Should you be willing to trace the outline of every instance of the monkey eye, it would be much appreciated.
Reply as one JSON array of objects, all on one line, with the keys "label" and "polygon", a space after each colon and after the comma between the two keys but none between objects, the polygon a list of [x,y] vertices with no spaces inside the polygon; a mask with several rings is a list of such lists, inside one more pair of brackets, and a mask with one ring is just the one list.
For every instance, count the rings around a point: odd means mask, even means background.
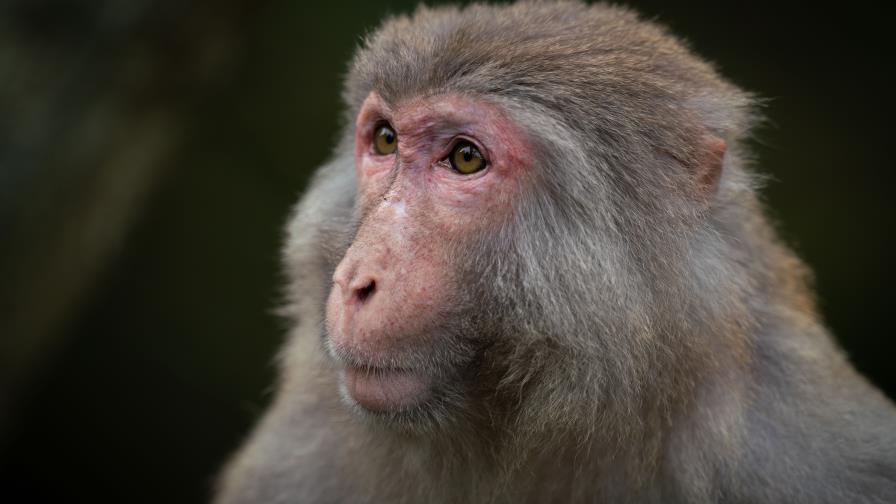
[{"label": "monkey eye", "polygon": [[453,169],[462,174],[468,175],[479,171],[485,168],[487,164],[483,155],[473,144],[468,141],[460,141],[453,149],[449,156],[449,160]]},{"label": "monkey eye", "polygon": [[397,147],[397,136],[395,132],[388,123],[380,123],[375,129],[373,140],[373,146],[376,153],[380,155],[388,155],[394,153]]}]

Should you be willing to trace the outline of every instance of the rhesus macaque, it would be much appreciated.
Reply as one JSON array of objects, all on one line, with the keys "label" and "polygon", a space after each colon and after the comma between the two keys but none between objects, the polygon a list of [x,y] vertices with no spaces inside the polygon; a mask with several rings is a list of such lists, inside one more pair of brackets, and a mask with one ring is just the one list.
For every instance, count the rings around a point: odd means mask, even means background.
[{"label": "rhesus macaque", "polygon": [[763,214],[744,141],[757,118],[752,97],[726,81],[663,28],[621,7],[529,1],[514,5],[425,8],[386,21],[357,51],[344,90],[349,125],[330,162],[321,167],[289,226],[284,260],[291,280],[287,310],[295,328],[280,357],[282,374],[273,405],[223,474],[218,503],[407,502],[896,503],[896,408],[853,369],[818,318],[805,266],[779,240]]}]

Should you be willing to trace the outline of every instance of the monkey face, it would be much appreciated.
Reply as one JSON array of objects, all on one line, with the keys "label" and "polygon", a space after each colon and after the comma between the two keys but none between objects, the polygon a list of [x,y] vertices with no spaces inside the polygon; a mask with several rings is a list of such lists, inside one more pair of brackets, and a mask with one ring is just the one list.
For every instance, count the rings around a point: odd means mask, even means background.
[{"label": "monkey face", "polygon": [[474,238],[503,225],[512,216],[514,203],[520,196],[528,164],[528,148],[524,134],[511,123],[497,106],[468,97],[452,96],[416,97],[390,105],[374,92],[365,100],[356,121],[355,148],[358,226],[354,239],[336,268],[326,308],[327,344],[331,354],[340,363],[343,394],[346,400],[369,411],[391,413],[423,408],[442,397],[459,395],[461,370],[475,360],[481,334],[472,321],[478,318],[473,293],[465,289],[471,265],[478,261]]}]

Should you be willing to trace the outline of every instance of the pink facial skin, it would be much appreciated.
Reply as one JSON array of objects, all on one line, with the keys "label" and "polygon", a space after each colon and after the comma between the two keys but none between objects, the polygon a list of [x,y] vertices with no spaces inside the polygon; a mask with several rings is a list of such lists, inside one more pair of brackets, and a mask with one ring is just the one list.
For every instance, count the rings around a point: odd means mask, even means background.
[{"label": "pink facial skin", "polygon": [[[468,241],[472,235],[497,225],[510,216],[530,165],[529,146],[520,130],[497,106],[468,96],[448,95],[415,98],[389,105],[374,92],[366,98],[357,117],[355,154],[362,223],[354,240],[335,272],[326,312],[330,351],[342,362],[342,384],[350,399],[369,410],[382,412],[408,410],[428,399],[435,378],[418,364],[439,345],[438,318],[464,291],[455,285],[455,264],[468,258],[449,256],[448,251]],[[454,170],[447,159],[454,146],[461,140],[472,142],[488,161],[485,169],[466,176]],[[397,134],[397,151],[385,156],[375,152],[372,144],[375,129],[382,121],[388,122]]]}]

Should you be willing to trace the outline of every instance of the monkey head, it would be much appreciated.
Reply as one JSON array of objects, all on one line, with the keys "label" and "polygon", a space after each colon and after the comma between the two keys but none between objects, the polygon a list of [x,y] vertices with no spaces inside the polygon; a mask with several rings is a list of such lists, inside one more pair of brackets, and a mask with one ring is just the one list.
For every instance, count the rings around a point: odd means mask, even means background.
[{"label": "monkey head", "polygon": [[[731,194],[747,181],[737,170],[726,174],[722,166],[743,120],[748,97],[718,78],[713,70],[655,27],[622,10],[597,11],[581,6],[583,18],[554,20],[542,35],[493,17],[484,22],[476,12],[493,13],[489,7],[475,6],[461,11],[420,9],[412,19],[389,20],[357,53],[345,90],[351,139],[340,144],[354,160],[353,226],[333,270],[326,302],[323,342],[338,368],[342,398],[363,415],[380,418],[445,420],[473,410],[491,418],[509,411],[554,410],[560,423],[571,405],[599,410],[611,407],[616,390],[631,389],[618,397],[636,398],[648,388],[650,368],[683,369],[688,365],[658,366],[658,360],[671,359],[686,347],[700,347],[695,338],[678,341],[693,313],[724,318],[712,296],[724,295],[704,279],[719,272],[692,246],[698,234],[718,242],[712,215],[724,207],[720,193]],[[738,296],[737,274],[734,279],[724,297]],[[429,27],[440,36],[421,39]],[[640,47],[650,58],[631,57]],[[553,387],[577,390],[554,395]],[[541,7],[527,4],[527,15]]]}]

